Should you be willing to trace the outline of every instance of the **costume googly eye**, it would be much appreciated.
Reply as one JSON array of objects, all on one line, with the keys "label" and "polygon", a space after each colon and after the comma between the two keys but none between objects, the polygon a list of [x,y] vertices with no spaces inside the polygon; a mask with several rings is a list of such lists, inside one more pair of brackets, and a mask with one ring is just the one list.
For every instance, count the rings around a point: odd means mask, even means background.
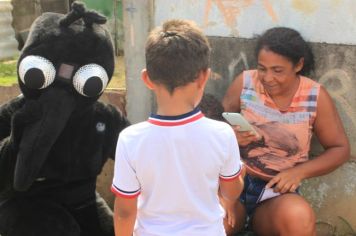
[{"label": "costume googly eye", "polygon": [[19,76],[22,82],[28,87],[32,89],[42,89],[47,87],[52,84],[55,78],[56,72],[55,68],[51,62],[45,58],[40,56],[36,56],[30,55],[32,56],[27,56],[21,60],[19,67]]},{"label": "costume googly eye", "polygon": [[96,96],[103,92],[103,91],[106,87],[109,81],[108,76],[104,68],[101,66],[97,64],[89,64],[79,68],[79,69],[75,74],[73,78],[73,84],[75,88],[78,92],[84,96],[91,97]]}]

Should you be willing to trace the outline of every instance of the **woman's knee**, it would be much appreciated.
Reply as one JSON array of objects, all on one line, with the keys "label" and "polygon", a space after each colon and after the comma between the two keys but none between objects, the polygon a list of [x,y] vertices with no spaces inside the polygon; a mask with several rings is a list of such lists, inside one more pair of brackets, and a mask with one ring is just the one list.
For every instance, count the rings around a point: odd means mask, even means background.
[{"label": "woman's knee", "polygon": [[[292,194],[287,194],[271,200],[260,207],[262,209],[258,209],[255,216],[264,220],[269,219],[269,224],[262,224],[269,229],[266,230],[274,233],[272,234],[285,235],[314,235],[315,231],[315,216],[314,212],[310,206],[303,198],[298,195]],[[254,228],[258,228],[262,221],[254,218]]]},{"label": "woman's knee", "polygon": [[302,235],[313,235],[308,233],[315,231],[315,216],[314,212],[309,204],[301,197],[297,195],[288,194],[282,197],[279,202],[275,209],[275,213],[280,225],[280,228],[286,231],[303,233]]}]

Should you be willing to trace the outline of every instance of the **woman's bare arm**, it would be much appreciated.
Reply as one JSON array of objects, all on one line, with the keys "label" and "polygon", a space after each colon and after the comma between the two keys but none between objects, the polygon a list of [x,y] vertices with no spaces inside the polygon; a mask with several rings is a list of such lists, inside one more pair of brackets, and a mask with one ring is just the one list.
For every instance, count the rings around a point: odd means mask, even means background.
[{"label": "woman's bare arm", "polygon": [[350,149],[349,142],[340,118],[332,99],[326,90],[322,87],[321,87],[318,101],[317,114],[314,126],[314,132],[323,148],[326,150],[316,158],[308,162],[310,164],[304,168],[304,178],[318,176],[329,173],[341,165],[349,159],[350,155]]},{"label": "woman's bare arm", "polygon": [[[224,111],[231,112],[240,112],[240,97],[243,87],[243,73],[242,73],[236,77],[227,90],[222,102],[224,109]],[[232,126],[234,130],[236,136],[240,147],[243,147],[254,141],[256,141],[261,137],[250,131],[240,132],[238,126]]]},{"label": "woman's bare arm", "polygon": [[234,112],[240,112],[240,96],[242,91],[243,85],[243,75],[241,72],[241,74],[237,76],[228,88],[222,102],[223,106],[225,111]]}]

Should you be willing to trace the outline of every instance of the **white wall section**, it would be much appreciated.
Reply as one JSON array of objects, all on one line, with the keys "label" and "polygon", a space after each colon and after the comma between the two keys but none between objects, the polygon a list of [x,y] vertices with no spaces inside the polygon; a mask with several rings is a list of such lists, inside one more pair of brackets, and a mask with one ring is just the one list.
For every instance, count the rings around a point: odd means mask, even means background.
[{"label": "white wall section", "polygon": [[293,28],[301,32],[303,36],[307,41],[314,42],[321,42],[339,44],[356,44],[356,0],[177,0],[173,1],[161,0],[155,0],[155,14],[154,19],[155,25],[159,25],[163,21],[172,18],[184,18],[194,20],[204,29],[205,33],[209,36],[237,37],[242,38],[253,38],[255,34],[259,34],[269,28],[277,26],[284,26]]}]

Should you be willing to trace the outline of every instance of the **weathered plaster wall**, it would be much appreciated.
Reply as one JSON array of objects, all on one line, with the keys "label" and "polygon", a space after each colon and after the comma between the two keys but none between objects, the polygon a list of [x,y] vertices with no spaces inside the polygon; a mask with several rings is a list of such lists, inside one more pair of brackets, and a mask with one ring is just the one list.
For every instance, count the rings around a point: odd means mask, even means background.
[{"label": "weathered plaster wall", "polygon": [[11,14],[12,6],[10,1],[6,1],[0,0],[0,60],[5,59],[11,58],[17,55],[18,55],[17,46],[17,42],[15,38],[15,33],[12,27],[11,28],[12,19],[13,19]]},{"label": "weathered plaster wall", "polygon": [[205,33],[210,36],[231,36],[243,38],[251,38],[256,34],[262,33],[265,29],[278,25],[290,27],[299,30],[308,41],[319,42],[350,44],[356,44],[356,23],[355,25],[356,15],[354,14],[356,7],[356,1],[352,0],[238,0],[179,0],[173,1],[159,0],[155,0],[155,10],[154,21],[156,26],[164,20],[171,18],[185,18],[194,20],[203,28]]},{"label": "weathered plaster wall", "polygon": [[318,235],[324,236],[347,235],[356,235],[356,215],[355,217],[356,208],[355,204],[356,202],[355,198],[356,194],[355,190],[356,188],[356,161],[352,161],[338,169],[331,174],[322,177],[310,179],[308,180],[302,185],[301,190],[302,195],[311,203],[318,217],[318,222],[317,226],[318,230]]},{"label": "weathered plaster wall", "polygon": [[55,12],[65,14],[68,10],[69,6],[68,4],[68,0],[11,0],[12,5],[14,6],[12,13],[14,19],[12,24],[16,32],[18,32],[29,29],[33,21],[44,12]]},{"label": "weathered plaster wall", "polygon": [[141,72],[145,65],[145,59],[144,54],[145,42],[149,32],[152,28],[153,0],[123,0],[123,8],[124,34],[125,36],[124,41],[124,45],[126,80],[127,91],[131,91],[127,95],[127,105],[128,117],[131,122],[134,123],[145,120],[152,110],[153,104],[153,99],[152,94],[145,86],[141,80]]}]

